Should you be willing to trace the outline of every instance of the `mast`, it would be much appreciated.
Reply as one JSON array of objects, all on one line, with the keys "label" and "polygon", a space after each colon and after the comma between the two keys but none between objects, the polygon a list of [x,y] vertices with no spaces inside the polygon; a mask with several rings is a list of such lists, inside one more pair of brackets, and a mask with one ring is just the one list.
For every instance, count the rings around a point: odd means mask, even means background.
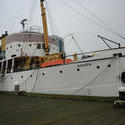
[{"label": "mast", "polygon": [[46,14],[46,10],[44,6],[44,0],[40,0],[41,2],[41,8],[42,16],[43,30],[44,38],[44,42],[43,47],[46,55],[50,54],[49,53],[50,47],[48,41],[48,34],[47,21]]}]

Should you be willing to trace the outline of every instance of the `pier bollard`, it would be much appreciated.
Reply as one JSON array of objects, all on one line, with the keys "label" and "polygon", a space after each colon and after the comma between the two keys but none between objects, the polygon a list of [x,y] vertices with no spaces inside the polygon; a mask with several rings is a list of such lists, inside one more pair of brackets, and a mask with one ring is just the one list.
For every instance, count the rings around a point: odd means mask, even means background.
[{"label": "pier bollard", "polygon": [[15,95],[19,95],[19,85],[15,85]]}]

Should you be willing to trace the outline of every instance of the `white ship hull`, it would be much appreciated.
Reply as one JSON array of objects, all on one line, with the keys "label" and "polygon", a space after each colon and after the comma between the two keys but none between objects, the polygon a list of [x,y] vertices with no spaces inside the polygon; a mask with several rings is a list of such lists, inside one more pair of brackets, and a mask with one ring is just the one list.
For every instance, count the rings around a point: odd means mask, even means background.
[{"label": "white ship hull", "polygon": [[[33,93],[52,94],[58,94],[73,95],[94,96],[100,96],[107,97],[118,96],[119,94],[119,87],[123,87],[125,86],[120,79],[121,73],[125,71],[125,64],[124,49],[119,49],[117,50],[110,50],[103,53],[102,51],[102,54],[109,53],[109,56],[102,58],[95,58],[81,61],[62,65],[49,67],[38,69],[34,69],[26,71],[17,72],[6,74],[0,78],[0,91],[14,91],[15,89],[15,85],[19,85],[19,90]],[[122,56],[113,55],[114,53],[118,53],[121,52]]]}]

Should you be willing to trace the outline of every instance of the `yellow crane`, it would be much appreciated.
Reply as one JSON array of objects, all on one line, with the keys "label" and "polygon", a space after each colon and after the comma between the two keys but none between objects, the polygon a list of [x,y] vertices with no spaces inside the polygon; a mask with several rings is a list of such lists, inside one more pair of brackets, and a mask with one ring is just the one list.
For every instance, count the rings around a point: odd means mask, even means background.
[{"label": "yellow crane", "polygon": [[41,6],[42,18],[43,26],[44,40],[44,45],[43,43],[44,47],[45,53],[47,56],[49,53],[50,48],[48,40],[48,31],[47,24],[46,11],[44,5],[44,0],[41,0]]},{"label": "yellow crane", "polygon": [[53,54],[49,54],[50,47],[48,37],[48,30],[47,23],[46,10],[44,5],[44,1],[46,0],[40,0],[41,4],[41,8],[42,18],[43,27],[44,41],[43,47],[46,55],[42,58],[44,58],[44,61],[53,60],[58,59],[62,59],[62,54],[58,53]]}]

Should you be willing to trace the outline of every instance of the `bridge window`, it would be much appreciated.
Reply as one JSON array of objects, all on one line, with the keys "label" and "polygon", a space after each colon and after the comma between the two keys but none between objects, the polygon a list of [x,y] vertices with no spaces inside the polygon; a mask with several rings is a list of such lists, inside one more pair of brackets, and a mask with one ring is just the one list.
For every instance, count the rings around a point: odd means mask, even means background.
[{"label": "bridge window", "polygon": [[2,73],[5,73],[6,69],[6,61],[3,62]]},{"label": "bridge window", "polygon": [[1,71],[2,61],[1,63],[0,61],[0,73]]},{"label": "bridge window", "polygon": [[12,64],[12,60],[8,60],[7,71],[7,73],[10,73],[11,72]]},{"label": "bridge window", "polygon": [[18,58],[15,58],[14,61],[14,72],[17,72],[18,70]]}]

